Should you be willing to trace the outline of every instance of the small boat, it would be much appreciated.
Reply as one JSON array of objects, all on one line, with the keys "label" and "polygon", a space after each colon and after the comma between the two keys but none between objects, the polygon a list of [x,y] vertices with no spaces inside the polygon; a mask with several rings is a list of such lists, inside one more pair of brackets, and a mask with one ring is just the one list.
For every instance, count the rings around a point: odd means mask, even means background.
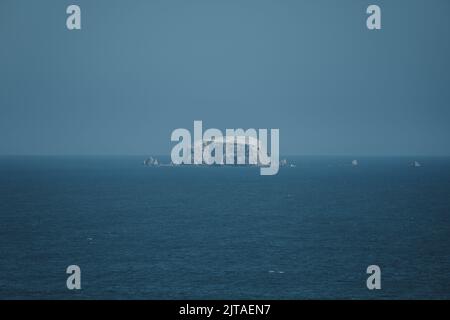
[{"label": "small boat", "polygon": [[148,157],[150,158],[145,159],[143,163],[146,166],[159,166],[159,163],[157,159],[152,157]]},{"label": "small boat", "polygon": [[352,166],[358,166],[358,161],[356,160],[352,160]]},{"label": "small boat", "polygon": [[416,167],[421,167],[421,165],[418,161],[414,161],[413,166]]}]

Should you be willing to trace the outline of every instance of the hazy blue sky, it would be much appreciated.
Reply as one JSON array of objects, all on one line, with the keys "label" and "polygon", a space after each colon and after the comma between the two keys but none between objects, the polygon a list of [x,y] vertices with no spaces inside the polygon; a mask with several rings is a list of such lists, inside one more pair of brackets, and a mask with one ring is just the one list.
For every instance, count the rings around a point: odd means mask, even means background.
[{"label": "hazy blue sky", "polygon": [[[419,1],[311,0],[214,0],[80,1],[44,0],[38,1],[0,0],[0,154],[168,154],[171,149],[170,134],[176,127],[192,128],[194,120],[203,120],[205,128],[280,128],[281,154],[441,154],[450,155],[450,0]],[[66,6],[77,3],[82,8],[82,31],[66,30]],[[366,9],[369,4],[379,4],[382,10],[382,31],[369,31],[366,27]]]}]

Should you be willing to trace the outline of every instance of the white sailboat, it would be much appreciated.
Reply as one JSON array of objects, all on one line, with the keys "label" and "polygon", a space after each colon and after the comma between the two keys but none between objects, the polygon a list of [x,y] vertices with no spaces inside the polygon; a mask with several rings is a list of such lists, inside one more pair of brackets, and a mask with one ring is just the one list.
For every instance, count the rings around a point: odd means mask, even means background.
[{"label": "white sailboat", "polygon": [[421,167],[421,165],[418,161],[414,161],[413,166],[416,167]]},{"label": "white sailboat", "polygon": [[352,166],[358,166],[358,160],[352,160]]}]

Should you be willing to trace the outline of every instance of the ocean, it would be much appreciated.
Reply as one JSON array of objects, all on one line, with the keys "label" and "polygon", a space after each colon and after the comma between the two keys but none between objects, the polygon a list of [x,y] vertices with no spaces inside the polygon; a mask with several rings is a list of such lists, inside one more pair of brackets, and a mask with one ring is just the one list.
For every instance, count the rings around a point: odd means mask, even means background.
[{"label": "ocean", "polygon": [[[296,167],[282,167],[276,176],[260,176],[258,167],[145,167],[142,163],[145,157],[27,157],[0,157],[0,299],[388,299],[450,299],[450,158],[358,157],[359,166],[351,166],[352,157],[287,157]],[[368,290],[366,285],[368,265],[378,265],[381,269],[381,290]],[[81,267],[81,290],[68,290],[66,269],[70,264]],[[416,159],[423,165],[417,169],[409,164]]]}]

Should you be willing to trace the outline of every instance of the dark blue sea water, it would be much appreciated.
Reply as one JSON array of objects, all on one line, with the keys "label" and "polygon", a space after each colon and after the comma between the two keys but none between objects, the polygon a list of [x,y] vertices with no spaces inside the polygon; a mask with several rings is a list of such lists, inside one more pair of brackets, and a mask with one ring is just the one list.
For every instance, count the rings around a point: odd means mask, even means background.
[{"label": "dark blue sea water", "polygon": [[[80,299],[221,299],[388,298],[450,298],[450,158],[418,158],[423,167],[411,168],[409,158],[358,158],[360,166],[350,167],[351,158],[315,157],[290,158],[297,164],[297,168],[282,168],[277,176],[260,176],[257,168],[229,167],[166,167],[152,168],[142,166],[143,157],[2,157],[0,161],[0,299],[35,298]],[[81,266],[82,291],[69,291],[66,287],[66,267],[73,264]],[[381,266],[382,290],[370,291],[366,288],[366,267],[372,264]]]}]

